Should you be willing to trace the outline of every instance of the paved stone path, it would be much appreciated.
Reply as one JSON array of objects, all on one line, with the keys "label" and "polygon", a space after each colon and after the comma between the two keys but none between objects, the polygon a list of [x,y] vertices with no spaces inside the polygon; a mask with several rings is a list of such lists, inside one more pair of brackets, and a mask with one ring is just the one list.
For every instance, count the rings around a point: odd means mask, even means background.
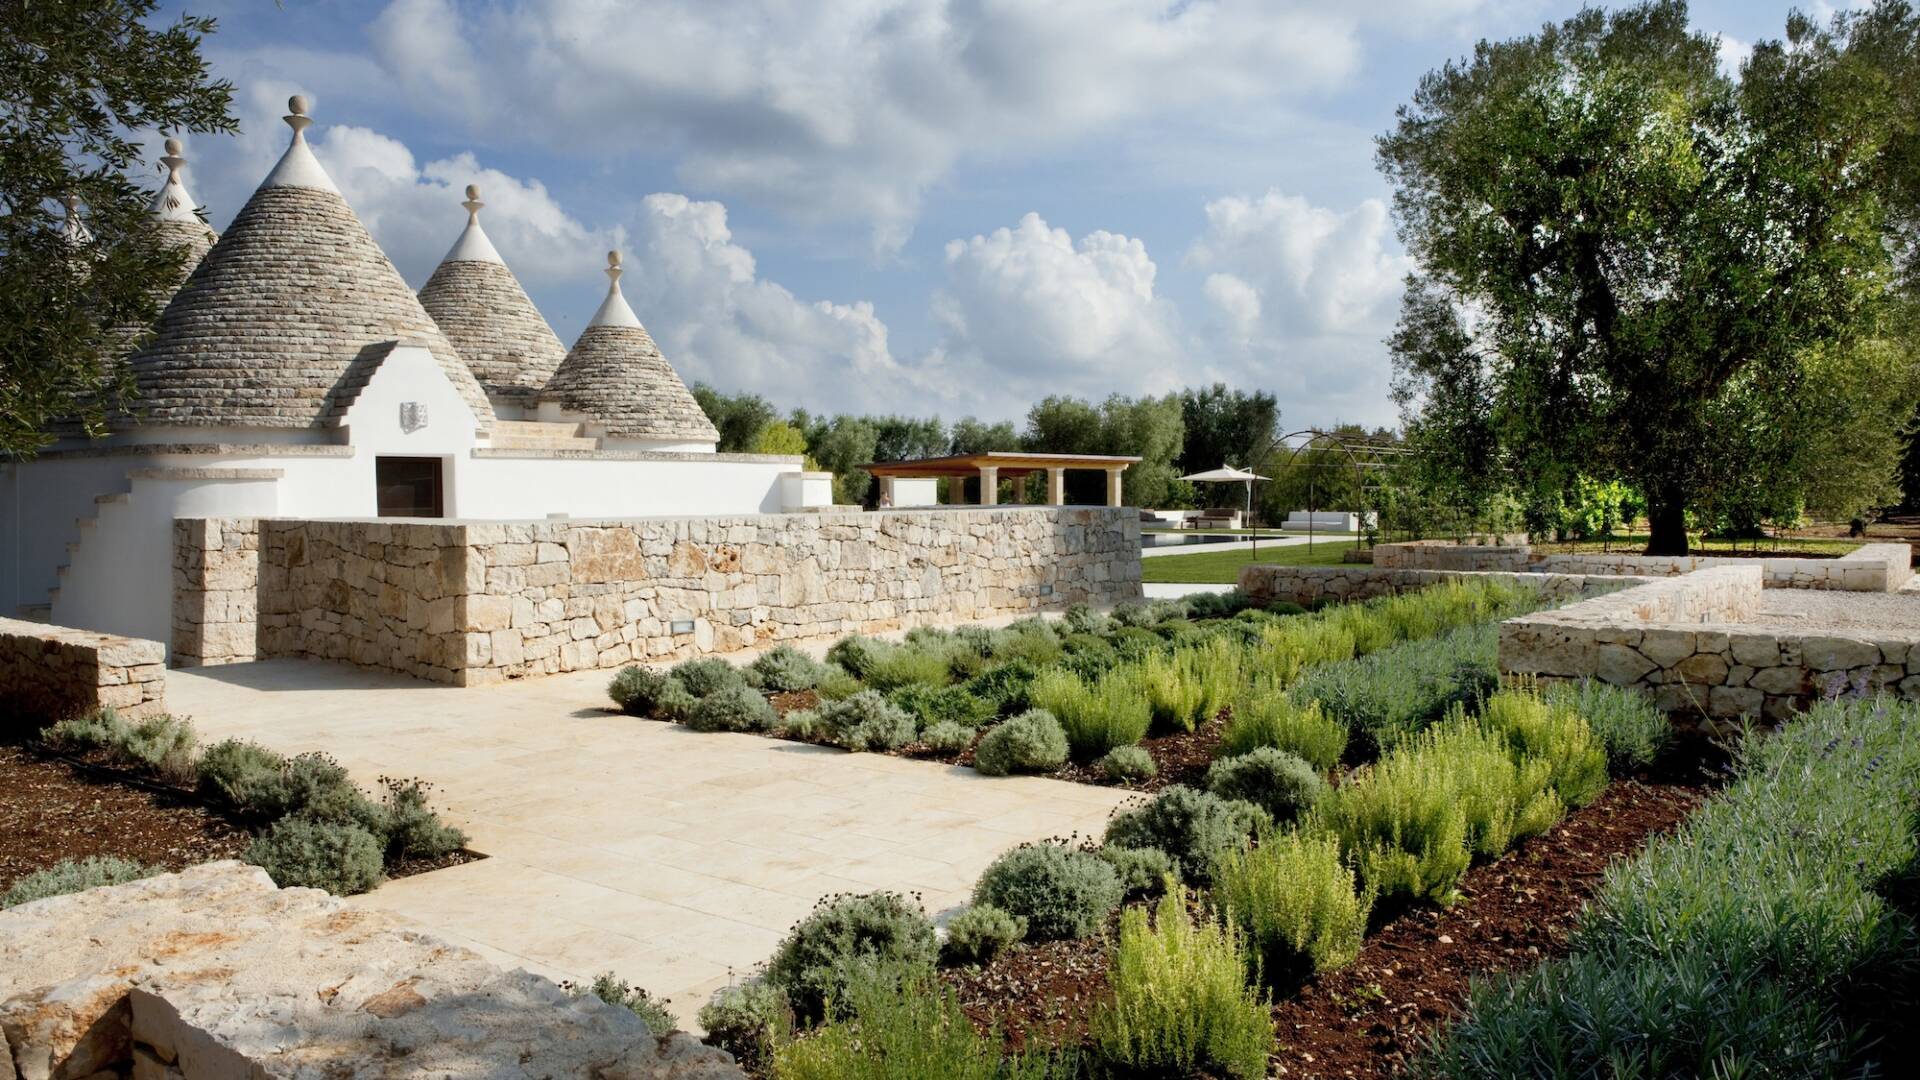
[{"label": "paved stone path", "polygon": [[825,895],[885,888],[920,893],[933,914],[963,903],[976,876],[998,853],[1023,841],[1099,831],[1123,792],[1038,778],[985,778],[969,769],[801,745],[749,735],[705,734],[607,712],[604,672],[555,676],[492,688],[451,688],[311,661],[278,661],[168,672],[170,709],[193,719],[204,741],[245,736],[287,753],[324,749],[371,787],[379,776],[419,776],[435,784],[435,803],[467,831],[486,860],[389,883],[355,902],[391,911],[509,966],[578,981],[607,970],[666,998],[686,1022],[715,989],[767,957],[787,929]]}]

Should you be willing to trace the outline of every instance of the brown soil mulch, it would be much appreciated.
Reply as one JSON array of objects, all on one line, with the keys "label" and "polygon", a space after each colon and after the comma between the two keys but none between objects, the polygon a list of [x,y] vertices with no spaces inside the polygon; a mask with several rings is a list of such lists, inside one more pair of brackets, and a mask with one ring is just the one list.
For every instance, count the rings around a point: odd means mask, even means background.
[{"label": "brown soil mulch", "polygon": [[1218,715],[1192,732],[1152,735],[1141,740],[1137,745],[1148,752],[1157,766],[1157,774],[1146,779],[1120,783],[1108,779],[1100,768],[1093,764],[1082,765],[1071,763],[1047,775],[1059,779],[1094,785],[1123,787],[1149,793],[1175,785],[1203,788],[1207,770],[1217,757],[1223,731],[1230,716],[1229,710],[1222,710]]},{"label": "brown soil mulch", "polygon": [[[172,871],[210,861],[241,858],[254,836],[244,823],[202,801],[196,794],[157,783],[106,763],[105,754],[93,753],[66,760],[17,745],[0,745],[0,872],[0,893],[20,878],[68,859],[115,856]],[[485,858],[482,854],[463,849],[439,857],[404,859],[386,867],[387,879],[408,877]]]},{"label": "brown soil mulch", "polygon": [[1501,859],[1469,871],[1462,883],[1463,900],[1448,909],[1416,908],[1369,937],[1354,965],[1316,979],[1274,1009],[1281,1049],[1277,1075],[1308,1078],[1386,1077],[1396,1071],[1435,1026],[1454,1015],[1466,997],[1470,977],[1526,969],[1567,952],[1567,933],[1612,860],[1638,852],[1652,836],[1671,831],[1705,799],[1702,788],[1620,781],[1544,836],[1530,840]]},{"label": "brown soil mulch", "polygon": [[247,831],[195,801],[142,789],[102,776],[88,774],[61,762],[43,759],[18,746],[0,746],[0,858],[0,892],[17,880],[68,858],[115,856],[173,870],[212,860],[238,858],[252,839]]},{"label": "brown soil mulch", "polygon": [[[1623,780],[1541,837],[1532,838],[1494,862],[1472,868],[1461,884],[1462,899],[1450,908],[1413,908],[1370,935],[1353,965],[1310,981],[1273,1009],[1280,1048],[1273,1065],[1273,1075],[1308,1078],[1386,1077],[1404,1062],[1429,1031],[1459,1009],[1472,976],[1525,969],[1566,952],[1568,931],[1612,860],[1638,852],[1650,837],[1671,830],[1703,801],[1705,787]],[[1015,948],[979,970],[954,970],[943,975],[978,1027],[998,1027],[1012,1045],[1074,1045],[1084,1041],[1093,1005],[1107,992],[1108,934],[1087,939]]]}]

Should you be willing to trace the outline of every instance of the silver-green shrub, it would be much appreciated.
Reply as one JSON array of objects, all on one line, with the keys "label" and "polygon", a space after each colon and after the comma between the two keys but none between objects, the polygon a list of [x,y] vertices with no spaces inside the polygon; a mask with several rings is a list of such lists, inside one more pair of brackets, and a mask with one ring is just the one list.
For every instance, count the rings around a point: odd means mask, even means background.
[{"label": "silver-green shrub", "polygon": [[670,675],[696,698],[704,698],[725,688],[746,685],[746,679],[741,670],[726,660],[716,657],[703,657],[684,661],[672,667]]},{"label": "silver-green shrub", "polygon": [[383,864],[382,842],[366,829],[356,824],[321,821],[302,816],[283,817],[250,845],[245,854],[246,861],[264,868],[279,887],[316,887],[340,896],[367,892],[381,881]]},{"label": "silver-green shrub", "polygon": [[783,990],[801,1022],[815,1024],[827,1015],[830,1002],[836,1010],[845,1006],[851,983],[884,970],[892,977],[932,968],[937,955],[936,929],[916,902],[892,891],[853,895],[847,894],[824,898],[780,943],[767,965],[766,980]]},{"label": "silver-green shrub", "polygon": [[976,904],[961,911],[950,920],[941,953],[943,962],[953,965],[976,965],[988,963],[1003,950],[1023,940],[1027,931],[1027,921],[991,904]]},{"label": "silver-green shrub", "polygon": [[386,844],[385,857],[388,862],[409,858],[433,859],[451,854],[464,846],[469,838],[463,831],[442,821],[427,803],[431,785],[418,779],[383,778],[382,783],[385,790],[381,807],[383,818],[383,838]]},{"label": "silver-green shrub", "polygon": [[590,994],[609,1004],[629,1010],[639,1016],[655,1038],[662,1038],[679,1029],[678,1022],[668,1007],[669,999],[655,998],[644,989],[630,984],[608,972],[598,975],[586,988],[564,983],[566,989],[578,995]]},{"label": "silver-green shrub", "polygon": [[975,748],[974,767],[984,775],[994,776],[1051,770],[1065,763],[1068,751],[1067,737],[1059,722],[1046,710],[1034,709],[1004,722],[988,731]]},{"label": "silver-green shrub", "polygon": [[779,721],[778,713],[761,693],[742,683],[721,688],[702,698],[683,721],[687,727],[699,732],[763,732],[773,730]]},{"label": "silver-green shrub", "polygon": [[920,741],[931,750],[940,753],[957,753],[967,748],[973,742],[975,730],[949,721],[942,721],[927,728],[920,734]]},{"label": "silver-green shrub", "polygon": [[249,813],[266,813],[269,807],[277,808],[285,803],[283,773],[287,763],[285,756],[252,742],[229,738],[213,745],[204,752],[197,763],[198,788],[203,794],[239,811]]},{"label": "silver-green shrub", "polygon": [[1546,688],[1544,695],[1549,704],[1566,707],[1585,719],[1594,736],[1604,747],[1610,771],[1615,775],[1623,775],[1651,765],[1672,741],[1673,733],[1671,722],[1654,703],[1650,695],[1638,688],[1617,686],[1595,680],[1581,680],[1573,683],[1557,683]]},{"label": "silver-green shrub", "polygon": [[981,875],[972,894],[974,905],[991,905],[1026,920],[1028,936],[1035,941],[1083,937],[1097,929],[1122,901],[1124,890],[1113,866],[1093,853],[1061,843],[1049,842],[1019,846],[1001,855]]},{"label": "silver-green shrub", "polygon": [[1174,859],[1187,879],[1203,883],[1210,880],[1217,859],[1245,844],[1257,830],[1271,823],[1267,813],[1251,803],[1230,800],[1183,785],[1174,785],[1141,804],[1119,812],[1109,821],[1104,837],[1107,844],[1118,847],[1157,848]]},{"label": "silver-green shrub", "polygon": [[821,732],[832,743],[854,751],[892,750],[912,741],[917,733],[913,717],[893,705],[878,691],[865,690],[843,700],[823,704],[819,711]]},{"label": "silver-green shrub", "polygon": [[1115,748],[1099,759],[1096,763],[1106,777],[1118,782],[1146,779],[1157,774],[1158,768],[1150,753],[1140,746],[1130,745]]},{"label": "silver-green shrub", "polygon": [[163,869],[112,856],[93,856],[82,859],[65,859],[51,867],[20,877],[0,897],[0,910],[42,899],[78,892],[97,887],[120,884],[161,873]]},{"label": "silver-green shrub", "polygon": [[1112,866],[1127,896],[1132,897],[1157,895],[1164,887],[1169,876],[1176,882],[1181,880],[1179,866],[1167,853],[1156,848],[1135,848],[1102,846],[1094,852]]},{"label": "silver-green shrub", "polygon": [[826,674],[825,666],[791,645],[782,644],[760,655],[748,666],[748,678],[764,689],[776,692],[791,692],[814,688]]},{"label": "silver-green shrub", "polygon": [[1207,790],[1224,799],[1247,801],[1263,809],[1277,822],[1290,822],[1310,808],[1327,789],[1325,781],[1310,764],[1295,755],[1270,747],[1261,747],[1242,755],[1222,759],[1213,763],[1207,774]]},{"label": "silver-green shrub", "polygon": [[764,979],[755,979],[719,990],[699,1011],[697,1020],[707,1033],[703,1041],[728,1052],[745,1068],[764,1071],[771,1062],[774,1052],[790,1038],[794,1023],[793,1011],[783,990]]},{"label": "silver-green shrub", "polygon": [[638,665],[630,665],[621,669],[610,682],[608,688],[608,696],[623,712],[638,716],[648,716],[653,714],[670,677],[665,671]]}]

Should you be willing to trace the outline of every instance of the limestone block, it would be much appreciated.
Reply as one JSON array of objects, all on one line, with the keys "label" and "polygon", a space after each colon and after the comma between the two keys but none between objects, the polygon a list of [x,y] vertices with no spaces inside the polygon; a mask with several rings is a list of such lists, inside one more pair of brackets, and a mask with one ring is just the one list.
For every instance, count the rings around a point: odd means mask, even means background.
[{"label": "limestone block", "polygon": [[1672,669],[1675,676],[1682,681],[1698,685],[1717,686],[1726,682],[1729,669],[1724,659],[1716,653],[1701,652],[1683,660]]},{"label": "limestone block", "polygon": [[1748,685],[1770,696],[1795,696],[1809,693],[1811,689],[1807,670],[1797,665],[1781,665],[1773,667],[1760,669],[1748,680]]},{"label": "limestone block", "polygon": [[[1593,676],[1601,681],[1620,686],[1632,686],[1657,668],[1636,650],[1623,645],[1602,645],[1596,649]],[[1577,675],[1579,671],[1568,671],[1564,674]]]},{"label": "limestone block", "polygon": [[1696,653],[1696,636],[1693,632],[1669,627],[1649,627],[1645,633],[1639,651],[1648,659],[1661,668],[1670,668]]},{"label": "limestone block", "polygon": [[1881,658],[1879,648],[1873,642],[1861,639],[1833,636],[1806,637],[1800,644],[1805,665],[1817,671],[1845,670],[1879,663]]},{"label": "limestone block", "polygon": [[1764,708],[1765,696],[1761,691],[1750,688],[1722,686],[1713,686],[1707,693],[1709,715],[1722,718],[1730,718],[1742,716],[1758,716]]},{"label": "limestone block", "polygon": [[1737,663],[1757,668],[1772,667],[1780,662],[1779,643],[1773,634],[1762,632],[1735,632],[1728,635],[1730,652]]}]

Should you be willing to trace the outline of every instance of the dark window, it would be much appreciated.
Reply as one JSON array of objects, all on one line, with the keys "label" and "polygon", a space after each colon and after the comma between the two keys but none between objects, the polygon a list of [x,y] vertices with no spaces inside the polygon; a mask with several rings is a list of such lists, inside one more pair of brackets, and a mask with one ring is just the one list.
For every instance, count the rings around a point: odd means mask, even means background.
[{"label": "dark window", "polygon": [[442,463],[440,458],[380,457],[375,460],[378,517],[414,517],[437,518],[443,516]]}]

